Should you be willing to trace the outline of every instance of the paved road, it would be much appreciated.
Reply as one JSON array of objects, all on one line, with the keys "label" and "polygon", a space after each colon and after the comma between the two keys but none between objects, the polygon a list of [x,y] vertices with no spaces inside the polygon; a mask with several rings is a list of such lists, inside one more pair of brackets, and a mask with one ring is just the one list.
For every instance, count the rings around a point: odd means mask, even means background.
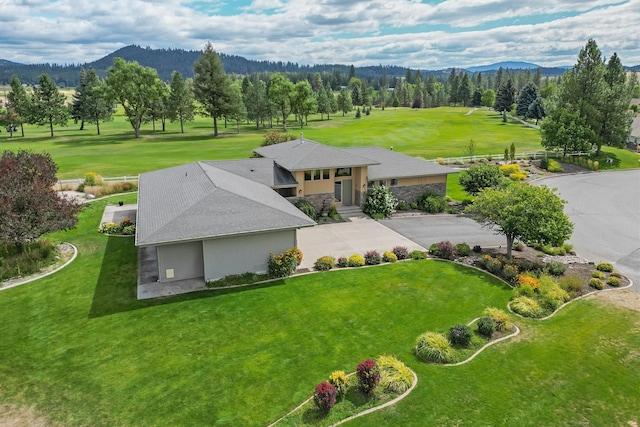
[{"label": "paved road", "polygon": [[558,189],[560,196],[568,201],[565,211],[575,225],[573,234],[570,240],[578,254],[594,262],[607,261],[615,263],[616,268],[634,281],[634,290],[640,293],[640,169],[623,171],[592,173],[552,177],[539,180],[536,184]]}]

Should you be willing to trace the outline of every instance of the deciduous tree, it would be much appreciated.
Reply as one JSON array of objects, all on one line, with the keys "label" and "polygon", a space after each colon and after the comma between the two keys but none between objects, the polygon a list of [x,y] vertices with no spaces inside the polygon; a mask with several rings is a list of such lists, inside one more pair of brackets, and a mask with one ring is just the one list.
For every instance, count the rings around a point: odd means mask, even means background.
[{"label": "deciduous tree", "polygon": [[268,98],[276,107],[282,118],[283,124],[283,131],[287,131],[286,124],[287,117],[291,114],[293,106],[292,105],[292,99],[294,95],[293,85],[289,79],[280,73],[276,73],[270,77],[268,88]]},{"label": "deciduous tree", "polygon": [[482,189],[493,187],[498,187],[504,180],[504,176],[498,167],[493,165],[474,165],[469,168],[460,172],[459,175],[459,182],[466,192],[472,195],[477,195]]},{"label": "deciduous tree", "polygon": [[22,150],[17,152],[4,151],[0,159],[0,240],[3,244],[15,246],[18,253],[22,253],[24,243],[50,232],[69,229],[75,226],[81,207],[77,202],[59,196],[53,188],[56,182],[56,174],[57,168],[49,154],[39,154]]},{"label": "deciduous tree", "polygon": [[545,186],[534,186],[526,183],[514,182],[503,188],[486,188],[479,193],[472,205],[468,206],[464,212],[472,215],[475,220],[484,226],[506,236],[507,240],[507,256],[511,257],[512,244],[517,239],[527,244],[534,244],[559,246],[569,239],[573,230],[573,225],[563,211],[564,201],[554,191]]}]

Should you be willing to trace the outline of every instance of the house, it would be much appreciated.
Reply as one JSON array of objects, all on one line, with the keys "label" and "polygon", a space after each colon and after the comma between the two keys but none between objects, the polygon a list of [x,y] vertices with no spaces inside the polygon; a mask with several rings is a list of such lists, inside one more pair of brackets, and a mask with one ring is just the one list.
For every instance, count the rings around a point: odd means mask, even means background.
[{"label": "house", "polygon": [[296,140],[255,149],[260,158],[225,161],[203,161],[141,174],[139,179],[136,245],[145,253],[147,277],[147,283],[159,282],[163,283],[190,280],[211,281],[233,274],[267,272],[269,253],[279,253],[297,244],[297,229],[316,224],[292,204],[303,198],[313,203],[318,209],[332,203],[343,206],[364,204],[365,193],[376,185],[386,185],[401,199],[411,202],[426,189],[445,195],[447,174],[457,172],[452,169],[395,152],[374,147],[335,148],[302,138]]},{"label": "house", "polygon": [[631,126],[631,131],[628,138],[628,144],[632,147],[637,151],[639,151],[640,135],[640,116],[636,115],[633,119]]}]

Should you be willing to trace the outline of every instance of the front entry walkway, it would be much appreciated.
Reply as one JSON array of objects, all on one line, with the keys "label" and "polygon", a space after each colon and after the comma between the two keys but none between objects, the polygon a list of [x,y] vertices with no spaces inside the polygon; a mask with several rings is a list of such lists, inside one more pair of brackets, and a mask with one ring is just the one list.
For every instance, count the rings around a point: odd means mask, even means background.
[{"label": "front entry walkway", "polygon": [[298,246],[304,255],[303,261],[299,268],[312,268],[315,261],[322,256],[345,257],[355,254],[363,255],[370,250],[377,250],[381,256],[384,251],[390,251],[396,246],[405,246],[409,251],[416,250],[426,251],[423,247],[372,219],[352,217],[349,222],[319,225],[298,230]]}]

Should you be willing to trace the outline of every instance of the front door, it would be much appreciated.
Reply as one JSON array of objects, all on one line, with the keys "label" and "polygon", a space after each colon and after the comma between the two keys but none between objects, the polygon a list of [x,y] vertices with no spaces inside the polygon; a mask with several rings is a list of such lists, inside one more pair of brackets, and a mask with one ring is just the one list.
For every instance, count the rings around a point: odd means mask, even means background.
[{"label": "front door", "polygon": [[344,206],[348,206],[352,205],[352,180],[343,180],[342,183],[342,205]]}]

